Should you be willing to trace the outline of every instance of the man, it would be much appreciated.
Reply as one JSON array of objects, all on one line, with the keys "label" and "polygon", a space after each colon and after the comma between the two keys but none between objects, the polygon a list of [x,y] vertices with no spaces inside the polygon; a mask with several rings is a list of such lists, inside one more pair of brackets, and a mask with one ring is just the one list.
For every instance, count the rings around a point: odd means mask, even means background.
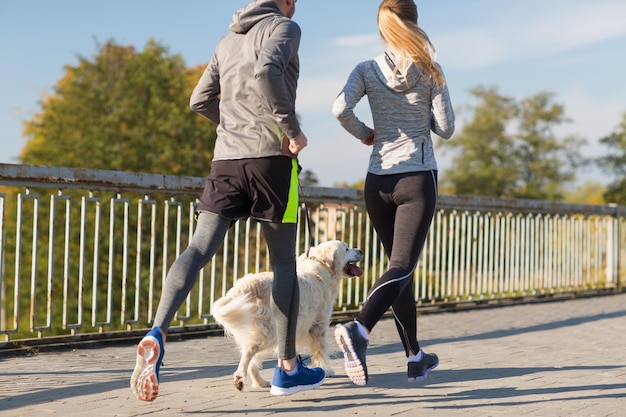
[{"label": "man", "polygon": [[131,388],[139,399],[150,402],[158,396],[159,372],[164,352],[164,343],[170,323],[195,283],[199,271],[213,256],[221,245],[228,229],[234,221],[251,217],[260,220],[269,250],[271,266],[275,276],[272,292],[272,307],[277,318],[278,358],[270,391],[272,395],[286,395],[320,386],[324,379],[324,370],[320,368],[306,368],[296,354],[295,333],[299,303],[299,289],[296,277],[296,256],[295,251],[298,202],[298,167],[296,156],[307,144],[307,138],[300,129],[295,110],[296,89],[299,72],[298,51],[301,33],[298,25],[292,21],[296,0],[255,0],[235,13],[228,33],[219,41],[211,60],[193,92],[190,101],[191,109],[217,124],[217,138],[212,165],[198,207],[198,220],[191,244],[170,267],[152,329],[138,345],[136,365],[131,380]]}]

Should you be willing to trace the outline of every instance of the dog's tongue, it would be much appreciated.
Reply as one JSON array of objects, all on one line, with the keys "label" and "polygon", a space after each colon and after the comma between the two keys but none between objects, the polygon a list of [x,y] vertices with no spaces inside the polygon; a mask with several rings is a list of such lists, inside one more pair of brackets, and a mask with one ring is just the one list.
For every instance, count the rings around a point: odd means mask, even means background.
[{"label": "dog's tongue", "polygon": [[349,276],[361,276],[362,274],[362,270],[356,265],[350,263],[348,264],[347,264],[344,270],[345,273]]}]

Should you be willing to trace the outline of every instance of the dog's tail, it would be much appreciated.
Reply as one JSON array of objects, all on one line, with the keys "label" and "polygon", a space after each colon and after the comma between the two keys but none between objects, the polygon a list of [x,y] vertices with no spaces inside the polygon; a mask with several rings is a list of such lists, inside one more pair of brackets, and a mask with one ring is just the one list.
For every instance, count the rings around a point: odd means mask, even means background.
[{"label": "dog's tail", "polygon": [[251,318],[258,314],[259,305],[253,300],[253,296],[248,293],[240,293],[233,297],[227,294],[219,299],[213,304],[212,315],[219,324],[223,326],[227,334],[232,334],[233,327],[241,327],[244,323],[249,322]]}]

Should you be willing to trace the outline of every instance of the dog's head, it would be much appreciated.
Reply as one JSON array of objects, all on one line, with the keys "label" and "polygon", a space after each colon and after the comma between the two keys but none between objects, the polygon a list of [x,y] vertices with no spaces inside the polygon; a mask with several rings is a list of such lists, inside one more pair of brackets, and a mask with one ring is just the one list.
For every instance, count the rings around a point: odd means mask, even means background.
[{"label": "dog's head", "polygon": [[321,263],[333,271],[335,275],[353,277],[362,275],[362,270],[355,263],[360,262],[363,258],[363,253],[360,249],[354,248],[349,248],[347,244],[338,240],[332,240],[320,244],[309,249],[307,257],[315,260]]}]

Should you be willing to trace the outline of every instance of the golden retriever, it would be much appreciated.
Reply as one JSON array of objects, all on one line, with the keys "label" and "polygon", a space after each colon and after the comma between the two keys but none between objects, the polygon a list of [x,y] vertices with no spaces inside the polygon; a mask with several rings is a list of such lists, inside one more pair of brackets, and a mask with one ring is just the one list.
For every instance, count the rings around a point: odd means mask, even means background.
[{"label": "golden retriever", "polygon": [[[344,242],[332,240],[310,248],[308,254],[301,255],[297,260],[297,268],[300,296],[296,341],[298,349],[310,352],[313,365],[323,367],[329,377],[334,374],[330,366],[326,337],[326,332],[329,327],[334,304],[337,297],[340,282],[344,276],[361,276],[362,270],[353,263],[362,261],[363,255],[361,249],[349,248]],[[236,281],[233,287],[225,295],[214,303],[212,313],[217,322],[224,327],[225,334],[234,338],[241,351],[241,358],[237,369],[234,374],[234,386],[242,392],[246,377],[249,371],[253,387],[269,387],[270,383],[261,377],[262,354],[271,350],[276,354],[277,341],[274,318],[270,304],[273,275],[271,271],[255,274],[249,274]]]}]

